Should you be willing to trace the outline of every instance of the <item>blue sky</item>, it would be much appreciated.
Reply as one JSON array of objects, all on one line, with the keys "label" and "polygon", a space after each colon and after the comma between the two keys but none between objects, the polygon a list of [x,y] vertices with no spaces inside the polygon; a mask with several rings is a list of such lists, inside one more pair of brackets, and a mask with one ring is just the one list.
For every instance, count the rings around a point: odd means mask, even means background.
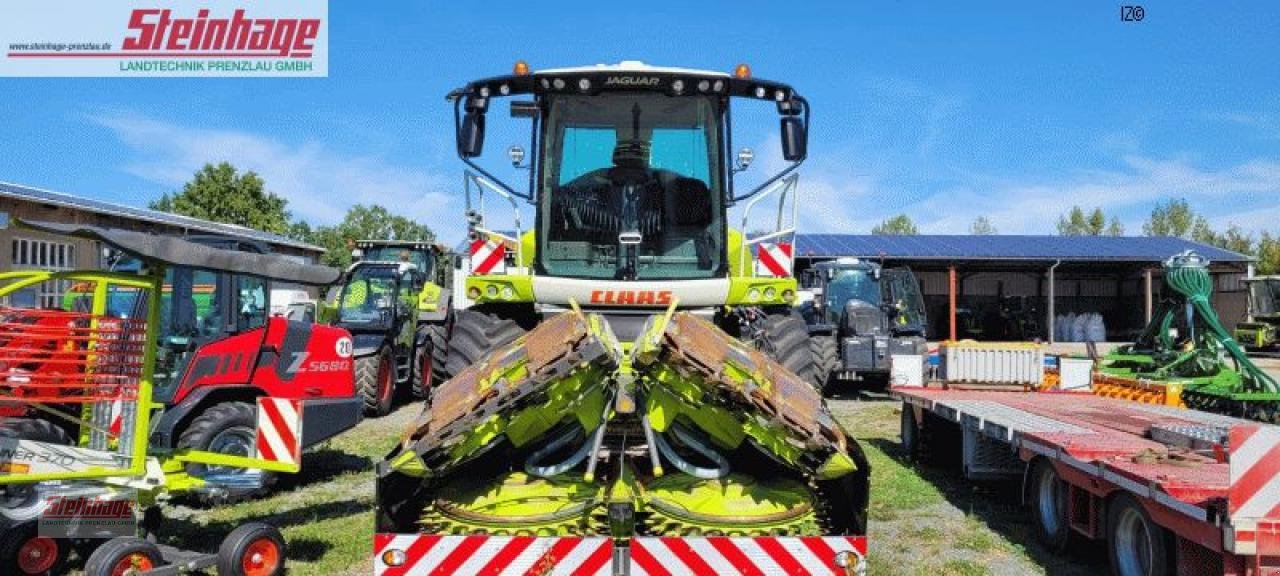
[{"label": "blue sky", "polygon": [[[1184,196],[1216,225],[1280,231],[1280,4],[1253,2],[1148,2],[1141,23],[1123,23],[1117,2],[805,3],[808,9],[754,1],[657,3],[571,2],[552,3],[358,2],[334,0],[330,6],[330,76],[317,79],[0,79],[0,179],[139,206],[178,187],[205,161],[227,160],[262,173],[272,190],[287,197],[294,214],[316,223],[334,222],[354,202],[378,202],[426,222],[450,238],[461,234],[460,165],[451,152],[452,122],[443,94],[470,79],[507,72],[518,57],[536,69],[634,59],[654,64],[727,70],[748,61],[756,75],[789,82],[809,98],[814,110],[809,161],[801,177],[809,231],[865,232],[876,222],[901,211],[912,215],[923,232],[964,232],[977,215],[988,215],[1002,233],[1051,233],[1057,215],[1075,203],[1105,208],[1135,234],[1157,200]],[[761,159],[747,177],[760,178],[776,163],[776,116],[735,113],[735,120]],[[496,158],[514,137],[499,129],[490,133],[488,154]]]}]

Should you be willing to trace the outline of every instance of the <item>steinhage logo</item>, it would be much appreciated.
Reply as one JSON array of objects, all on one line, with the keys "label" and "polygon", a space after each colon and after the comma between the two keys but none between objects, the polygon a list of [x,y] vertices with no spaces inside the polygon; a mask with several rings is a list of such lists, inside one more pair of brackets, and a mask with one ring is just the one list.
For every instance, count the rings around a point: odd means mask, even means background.
[{"label": "steinhage logo", "polygon": [[193,18],[174,18],[170,9],[134,9],[127,25],[133,36],[124,39],[123,50],[171,52],[180,51],[207,53],[227,52],[226,56],[251,56],[269,53],[281,56],[310,57],[321,28],[321,20],[317,18],[247,18],[245,9],[236,9],[230,18],[212,18],[208,9],[200,9]]}]

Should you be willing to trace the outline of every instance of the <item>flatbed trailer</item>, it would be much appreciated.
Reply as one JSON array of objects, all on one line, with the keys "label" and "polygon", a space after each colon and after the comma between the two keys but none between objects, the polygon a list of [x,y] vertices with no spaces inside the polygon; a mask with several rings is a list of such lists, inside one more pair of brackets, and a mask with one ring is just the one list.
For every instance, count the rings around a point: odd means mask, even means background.
[{"label": "flatbed trailer", "polygon": [[1193,575],[1280,575],[1280,427],[1208,413],[1075,393],[1017,392],[894,387],[890,394],[903,401],[902,439],[909,452],[937,457],[958,457],[968,480],[1022,477],[1023,497],[1039,539],[1055,552],[1065,549],[1072,534],[1104,541],[1113,573],[1124,576]]}]

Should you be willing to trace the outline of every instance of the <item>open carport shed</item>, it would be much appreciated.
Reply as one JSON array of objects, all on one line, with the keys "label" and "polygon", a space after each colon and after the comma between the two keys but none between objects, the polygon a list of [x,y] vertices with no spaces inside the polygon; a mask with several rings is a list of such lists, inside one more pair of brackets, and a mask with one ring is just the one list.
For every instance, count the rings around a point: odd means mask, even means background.
[{"label": "open carport shed", "polygon": [[799,234],[795,250],[798,273],[816,262],[842,257],[870,259],[891,266],[906,266],[912,269],[923,288],[932,339],[976,337],[984,339],[1037,338],[1054,341],[1054,316],[1069,314],[1101,313],[1109,340],[1128,341],[1149,321],[1153,305],[1160,298],[1162,261],[1188,249],[1210,259],[1215,291],[1214,304],[1225,324],[1232,325],[1247,313],[1247,296],[1239,280],[1252,273],[1251,257],[1181,238],[1148,237],[992,235],[889,235]]}]

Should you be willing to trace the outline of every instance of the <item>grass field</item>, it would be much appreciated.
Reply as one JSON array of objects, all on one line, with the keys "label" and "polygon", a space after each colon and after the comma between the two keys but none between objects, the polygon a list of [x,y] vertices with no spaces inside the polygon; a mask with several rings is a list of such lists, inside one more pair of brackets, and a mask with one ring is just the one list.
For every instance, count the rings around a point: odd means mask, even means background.
[{"label": "grass field", "polygon": [[[1068,556],[1055,556],[1037,546],[1017,498],[1019,486],[1004,484],[974,486],[943,470],[919,468],[906,461],[898,445],[899,404],[882,398],[831,400],[831,411],[864,446],[873,468],[870,526],[871,574],[947,576],[1045,574],[1071,576],[1106,573],[1101,547],[1080,543]],[[266,499],[209,509],[174,505],[165,510],[169,519],[162,540],[189,548],[211,550],[234,525],[249,520],[264,520],[281,528],[289,544],[291,575],[350,575],[370,573],[374,498],[373,463],[388,451],[419,407],[406,404],[387,417],[365,421],[356,429],[305,455],[302,474],[282,481],[278,491]]]}]

